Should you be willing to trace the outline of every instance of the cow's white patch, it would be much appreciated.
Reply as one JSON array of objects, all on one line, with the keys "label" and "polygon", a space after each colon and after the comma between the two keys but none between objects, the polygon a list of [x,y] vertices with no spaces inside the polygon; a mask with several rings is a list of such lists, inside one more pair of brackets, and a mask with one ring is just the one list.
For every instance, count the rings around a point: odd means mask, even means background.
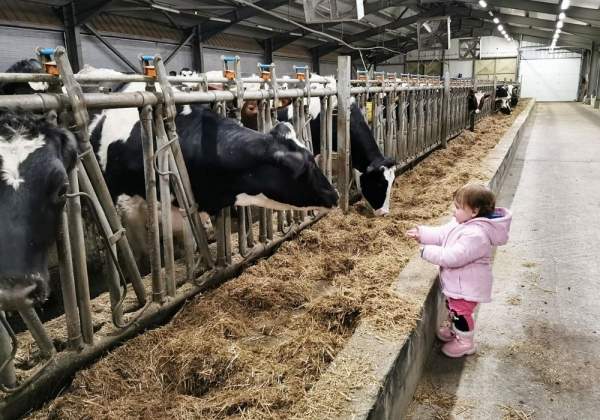
[{"label": "cow's white patch", "polygon": [[302,210],[306,211],[310,210],[327,211],[330,209],[313,206],[303,207],[299,207],[279,202],[266,197],[263,193],[256,195],[250,195],[245,193],[241,193],[236,196],[235,206],[257,206],[277,210]]},{"label": "cow's white patch", "polygon": [[311,119],[316,119],[319,115],[321,111],[321,101],[320,97],[312,97],[310,98],[309,107],[309,112],[311,116]]},{"label": "cow's white patch", "polygon": [[45,136],[41,134],[32,139],[26,137],[22,131],[16,131],[14,135],[9,139],[0,138],[0,156],[2,159],[2,166],[0,173],[3,180],[16,191],[24,181],[19,172],[19,166],[36,150],[45,145]]},{"label": "cow's white patch", "polygon": [[35,91],[46,91],[48,88],[48,83],[44,82],[28,82],[29,86]]},{"label": "cow's white patch", "polygon": [[285,124],[288,129],[288,131],[286,135],[285,136],[286,139],[290,139],[300,147],[306,149],[306,145],[299,141],[297,137],[296,133],[292,124],[288,122],[281,122],[278,124]]},{"label": "cow's white patch", "polygon": [[384,171],[384,177],[388,182],[388,186],[386,192],[386,197],[383,206],[379,209],[375,210],[374,213],[377,216],[384,216],[388,214],[390,209],[391,193],[393,182],[395,178],[395,173],[396,167],[392,166],[391,168],[386,168]]},{"label": "cow's white patch", "polygon": [[104,110],[101,114],[97,115],[90,125],[89,129],[90,133],[92,132],[103,116],[106,116],[102,129],[98,152],[99,162],[103,170],[106,170],[108,148],[111,144],[120,141],[126,141],[129,137],[134,126],[139,120],[139,115],[136,108],[124,108],[122,109],[110,109]]},{"label": "cow's white patch", "polygon": [[189,105],[184,105],[182,111],[181,110],[180,115],[190,115],[192,112],[191,106]]},{"label": "cow's white patch", "polygon": [[362,174],[361,172],[355,169],[353,170],[355,182],[359,193],[362,193],[360,181],[360,177]]},{"label": "cow's white patch", "polygon": [[481,112],[479,109],[476,109],[475,112],[477,114]]}]

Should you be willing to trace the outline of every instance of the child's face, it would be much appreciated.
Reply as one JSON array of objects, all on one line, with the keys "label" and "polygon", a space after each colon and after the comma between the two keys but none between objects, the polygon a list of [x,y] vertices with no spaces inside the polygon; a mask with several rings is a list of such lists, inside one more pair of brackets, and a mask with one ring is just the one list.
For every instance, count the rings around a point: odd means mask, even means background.
[{"label": "child's face", "polygon": [[461,224],[475,217],[476,217],[477,213],[478,212],[466,205],[461,205],[456,201],[454,202],[455,210],[454,215],[458,223]]}]

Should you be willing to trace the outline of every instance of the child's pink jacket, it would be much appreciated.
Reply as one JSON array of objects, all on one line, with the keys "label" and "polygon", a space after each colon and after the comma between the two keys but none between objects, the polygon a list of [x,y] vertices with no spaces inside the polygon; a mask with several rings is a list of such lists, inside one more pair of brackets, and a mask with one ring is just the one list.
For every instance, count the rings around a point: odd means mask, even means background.
[{"label": "child's pink jacket", "polygon": [[454,298],[477,302],[491,302],[492,278],[491,258],[493,246],[502,245],[507,242],[512,216],[506,208],[497,208],[491,218],[479,217],[469,220],[462,224],[457,223],[455,219],[445,225],[439,227],[419,226],[420,243],[424,245],[422,255],[423,259],[440,266],[440,278],[444,295]]}]

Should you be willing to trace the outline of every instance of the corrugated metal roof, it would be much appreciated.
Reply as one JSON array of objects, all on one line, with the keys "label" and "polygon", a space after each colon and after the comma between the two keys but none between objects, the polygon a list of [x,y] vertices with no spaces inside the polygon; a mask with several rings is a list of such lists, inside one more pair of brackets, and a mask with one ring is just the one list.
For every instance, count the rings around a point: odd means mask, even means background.
[{"label": "corrugated metal roof", "polygon": [[144,37],[156,40],[162,40],[177,41],[181,40],[183,33],[175,29],[165,25],[161,25],[145,20],[121,16],[113,14],[101,13],[92,19],[92,24],[95,29],[103,33],[108,33],[116,35],[128,35],[136,37]]},{"label": "corrugated metal roof", "polygon": [[281,48],[273,54],[277,56],[282,56],[294,58],[310,58],[311,56],[307,48],[303,47],[304,46],[290,44]]},{"label": "corrugated metal roof", "polygon": [[220,33],[210,38],[206,44],[206,45],[226,50],[239,50],[262,53],[263,51],[262,47],[254,39],[247,37],[242,37],[224,33]]},{"label": "corrugated metal roof", "polygon": [[46,5],[27,1],[28,0],[3,0],[0,10],[0,22],[8,25],[22,23],[37,27],[57,29],[62,28],[62,21],[56,15],[51,7]]}]

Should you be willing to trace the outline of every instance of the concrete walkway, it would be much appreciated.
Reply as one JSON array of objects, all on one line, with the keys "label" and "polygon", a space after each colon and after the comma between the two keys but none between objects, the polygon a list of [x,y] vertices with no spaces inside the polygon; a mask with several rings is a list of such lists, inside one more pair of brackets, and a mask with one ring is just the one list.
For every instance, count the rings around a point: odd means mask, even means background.
[{"label": "concrete walkway", "polygon": [[492,303],[481,305],[477,321],[478,354],[462,360],[451,360],[441,354],[437,343],[429,359],[408,415],[412,419],[448,418],[465,419],[599,419],[600,411],[600,113],[588,106],[574,103],[538,103],[526,130],[509,175],[499,196],[499,205],[510,207],[514,215],[509,244],[498,249],[494,263],[495,283]]}]

